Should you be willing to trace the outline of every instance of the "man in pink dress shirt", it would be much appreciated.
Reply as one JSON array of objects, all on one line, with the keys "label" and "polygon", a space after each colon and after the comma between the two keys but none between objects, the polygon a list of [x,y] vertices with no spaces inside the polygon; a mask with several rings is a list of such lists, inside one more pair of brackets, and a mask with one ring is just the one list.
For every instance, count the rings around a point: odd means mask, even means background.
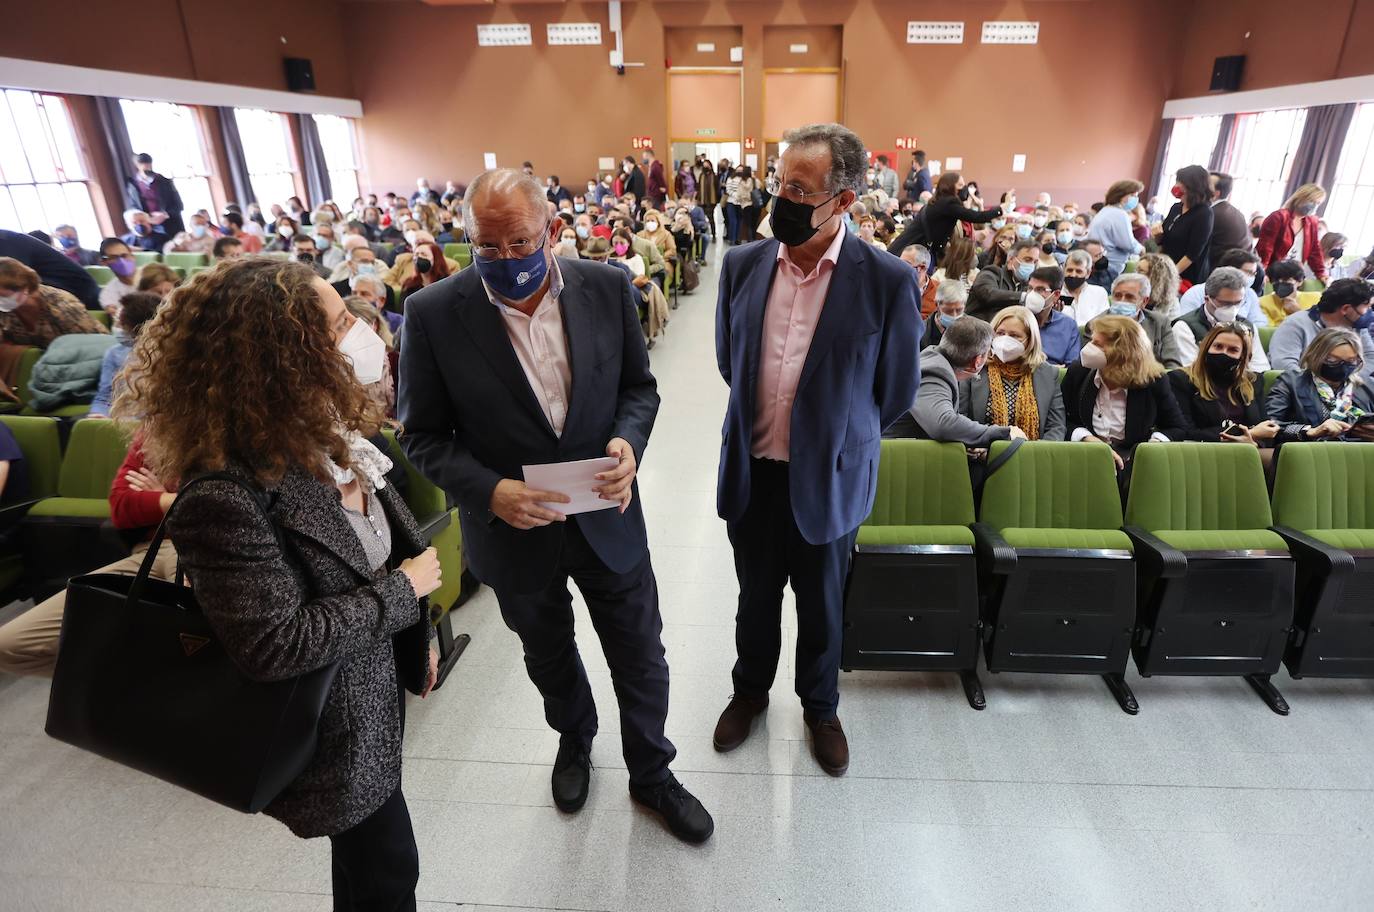
[{"label": "man in pink dress shirt", "polygon": [[880,432],[912,407],[919,382],[920,298],[915,272],[896,257],[861,241],[843,228],[842,218],[861,187],[868,160],[860,139],[840,124],[814,124],[788,133],[788,146],[771,181],[773,238],[736,248],[723,259],[717,319],[717,357],[731,393],[722,441],[717,510],[727,522],[740,586],[732,699],[719,720],[713,740],[718,751],[732,750],[748,738],[754,718],[765,711],[780,657],[782,588],[790,581],[797,603],[796,689],[819,765],[833,776],[848,770],[849,747],[837,714],[843,590],[858,526],[871,510],[875,496]]}]

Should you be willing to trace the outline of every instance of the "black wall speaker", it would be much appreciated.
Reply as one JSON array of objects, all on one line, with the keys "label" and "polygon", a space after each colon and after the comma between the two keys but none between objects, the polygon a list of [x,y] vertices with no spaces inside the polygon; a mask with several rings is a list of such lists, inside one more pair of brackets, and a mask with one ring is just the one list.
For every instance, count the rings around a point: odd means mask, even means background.
[{"label": "black wall speaker", "polygon": [[284,58],[284,63],[287,83],[289,90],[299,92],[315,92],[315,82],[311,60],[304,58],[289,58]]},{"label": "black wall speaker", "polygon": [[1234,91],[1239,90],[1245,58],[1243,55],[1216,57],[1212,73],[1210,87],[1210,91]]}]

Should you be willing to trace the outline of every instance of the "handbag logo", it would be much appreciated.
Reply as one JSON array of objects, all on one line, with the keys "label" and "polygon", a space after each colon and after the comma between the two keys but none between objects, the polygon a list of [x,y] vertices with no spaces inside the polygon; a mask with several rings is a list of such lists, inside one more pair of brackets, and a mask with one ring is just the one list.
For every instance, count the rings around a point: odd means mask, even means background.
[{"label": "handbag logo", "polygon": [[179,637],[184,654],[188,658],[193,656],[211,641],[209,638],[185,633],[180,633]]}]

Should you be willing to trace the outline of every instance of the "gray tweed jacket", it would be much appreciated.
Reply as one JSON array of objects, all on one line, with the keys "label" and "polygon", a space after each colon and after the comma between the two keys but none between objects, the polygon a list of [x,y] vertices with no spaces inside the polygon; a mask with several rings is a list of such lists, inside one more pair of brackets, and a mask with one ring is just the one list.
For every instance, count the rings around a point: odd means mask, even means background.
[{"label": "gray tweed jacket", "polygon": [[[382,805],[400,784],[402,711],[392,636],[427,619],[427,609],[397,565],[426,546],[410,511],[391,485],[377,493],[392,528],[391,572],[379,577],[371,573],[361,544],[341,508],[336,488],[294,467],[267,493],[276,495],[269,513],[282,534],[281,543],[249,493],[227,481],[207,481],[183,495],[172,512],[169,531],[202,610],[231,657],[248,677],[261,680],[285,679],[343,660],[322,714],[317,752],[304,772],[264,810],[303,838],[336,834],[356,825]],[[428,661],[418,651],[403,658],[409,663]],[[241,466],[226,470],[249,477]]]}]

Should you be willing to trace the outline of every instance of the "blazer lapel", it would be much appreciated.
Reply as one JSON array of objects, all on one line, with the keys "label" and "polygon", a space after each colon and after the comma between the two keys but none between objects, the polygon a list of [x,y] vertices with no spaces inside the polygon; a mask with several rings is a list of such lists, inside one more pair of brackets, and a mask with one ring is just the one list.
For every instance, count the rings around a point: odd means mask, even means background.
[{"label": "blazer lapel", "polygon": [[278,498],[271,511],[272,516],[280,526],[316,542],[367,579],[373,575],[361,543],[345,515],[335,488],[315,478],[300,468],[292,468],[276,488]]},{"label": "blazer lapel", "polygon": [[564,283],[563,292],[559,301],[564,329],[568,344],[572,381],[564,430],[565,436],[573,422],[588,406],[586,400],[591,393],[595,379],[592,375],[595,364],[595,340],[597,336],[596,309],[583,305],[582,278],[576,270],[561,270]]},{"label": "blazer lapel", "polygon": [[777,254],[780,244],[774,239],[762,246],[756,266],[740,279],[739,297],[745,308],[746,343],[748,347],[745,360],[749,370],[748,383],[748,397],[752,415],[753,398],[757,383],[760,366],[763,328],[767,302],[777,267]]},{"label": "blazer lapel", "polygon": [[[863,262],[858,246],[861,242],[857,238],[846,235],[842,243],[837,262],[832,273],[825,300],[798,383],[798,394],[804,388],[823,360],[841,329],[854,315],[849,305],[855,298]],[[842,225],[839,230],[847,231]]]},{"label": "blazer lapel", "polygon": [[498,307],[489,300],[474,269],[473,275],[466,285],[459,283],[458,291],[464,296],[457,304],[459,315],[476,341],[478,348],[496,376],[502,380],[516,400],[553,436],[554,432],[534,393],[514,351]]}]

